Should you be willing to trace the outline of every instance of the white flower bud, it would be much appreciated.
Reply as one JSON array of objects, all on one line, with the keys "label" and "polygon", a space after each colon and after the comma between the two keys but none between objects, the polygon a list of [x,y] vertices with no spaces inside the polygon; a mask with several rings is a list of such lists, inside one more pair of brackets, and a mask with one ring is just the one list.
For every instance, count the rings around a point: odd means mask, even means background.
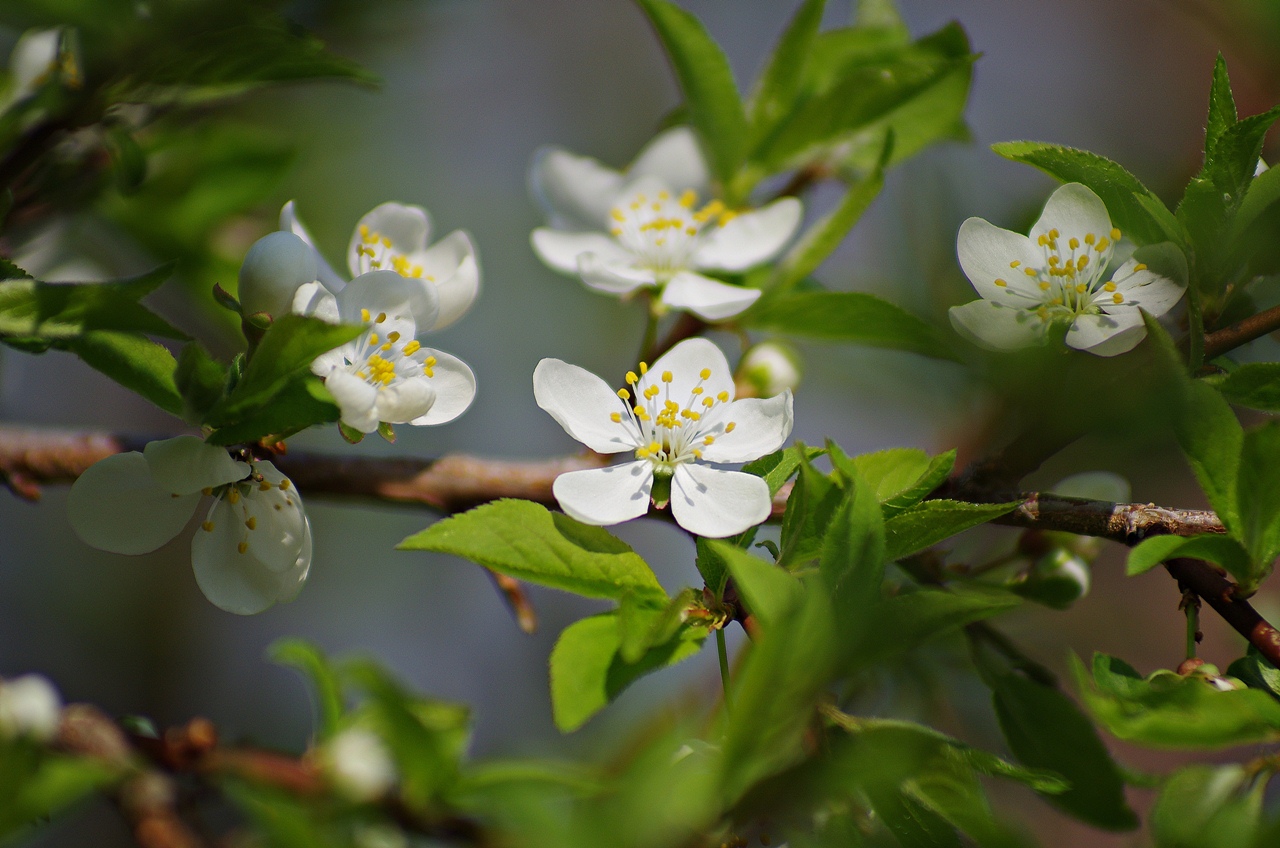
[{"label": "white flower bud", "polygon": [[794,391],[801,381],[801,361],[798,353],[789,345],[776,341],[768,341],[756,345],[747,351],[737,368],[736,381],[739,397],[772,397],[790,389]]},{"label": "white flower bud", "polygon": [[394,786],[396,779],[395,765],[383,742],[374,732],[361,727],[352,727],[342,731],[329,741],[323,754],[323,760],[335,785],[353,799],[367,801],[383,795]]},{"label": "white flower bud", "polygon": [[239,298],[244,316],[265,312],[275,318],[289,314],[295,293],[300,286],[316,280],[318,271],[317,259],[313,249],[297,236],[287,232],[274,232],[260,239],[249,249],[239,272]]},{"label": "white flower bud", "polygon": [[61,699],[57,691],[45,677],[31,674],[0,683],[0,737],[28,736],[41,741],[50,741],[56,734],[61,712]]}]

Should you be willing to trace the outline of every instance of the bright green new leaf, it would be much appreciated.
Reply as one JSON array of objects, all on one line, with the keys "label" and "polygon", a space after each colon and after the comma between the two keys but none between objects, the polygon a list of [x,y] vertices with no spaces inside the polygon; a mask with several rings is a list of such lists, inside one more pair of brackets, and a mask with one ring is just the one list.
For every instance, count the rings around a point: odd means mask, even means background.
[{"label": "bright green new leaf", "polygon": [[675,664],[697,653],[709,632],[703,622],[689,621],[666,643],[651,648],[636,662],[628,663],[619,655],[621,640],[617,612],[608,612],[581,620],[567,627],[561,634],[550,656],[550,677],[553,714],[557,728],[566,733],[575,730],[620,695],[623,690],[640,677],[664,667]]},{"label": "bright green new leaf", "polygon": [[1091,152],[1050,144],[1026,141],[997,143],[991,147],[994,152],[1011,160],[1029,164],[1064,182],[1080,182],[1092,190],[1104,201],[1113,223],[1128,237],[1140,245],[1169,241],[1179,244],[1184,243],[1181,228],[1175,217],[1158,197],[1119,164]]},{"label": "bright green new leaf", "polygon": [[164,282],[172,273],[172,265],[166,265],[139,277],[116,281],[88,283],[51,283],[25,279],[8,279],[0,282],[0,336],[33,337],[56,341],[70,339],[92,330],[106,330],[141,333],[175,339],[186,339],[185,335],[137,301]]},{"label": "bright green new leaf", "polygon": [[1125,572],[1130,576],[1141,574],[1171,558],[1186,557],[1205,559],[1218,564],[1241,580],[1246,580],[1250,572],[1249,554],[1237,540],[1224,535],[1204,535],[1189,537],[1162,535],[1145,539],[1130,551]]},{"label": "bright green new leaf", "polygon": [[745,158],[748,130],[747,118],[727,58],[696,17],[667,0],[637,0],[654,27],[670,59],[686,100],[689,116],[708,153],[713,172],[723,184],[729,183]]},{"label": "bright green new leaf", "polygon": [[1232,848],[1268,844],[1255,841],[1261,826],[1262,804],[1266,780],[1255,781],[1255,775],[1238,763],[1219,766],[1193,765],[1180,769],[1167,779],[1151,812],[1150,825],[1157,848]]},{"label": "bright green new leaf", "polygon": [[23,740],[0,739],[0,839],[8,843],[7,838],[29,827],[46,823],[49,818],[63,813],[92,793],[108,789],[125,777],[124,773],[102,762],[83,757],[73,757],[45,752]]},{"label": "bright green new leaf", "polygon": [[282,439],[312,425],[339,421],[340,411],[323,381],[311,374],[305,373],[294,377],[265,405],[250,413],[236,423],[220,427],[212,432],[207,439],[209,443],[227,445],[255,442],[269,435]]},{"label": "bright green new leaf", "polygon": [[954,353],[938,330],[900,307],[872,295],[859,292],[802,292],[764,298],[741,318],[743,325],[750,328],[813,339],[851,343],[912,352],[939,359],[955,359]]},{"label": "bright green new leaf", "polygon": [[1226,195],[1228,204],[1233,207],[1240,203],[1253,179],[1266,135],[1276,120],[1280,118],[1280,105],[1263,113],[1245,118],[1226,128],[1218,138],[1205,170],[1216,186]]},{"label": "bright green new leaf", "polygon": [[174,378],[177,362],[167,349],[137,333],[96,330],[87,332],[66,342],[65,347],[77,355],[90,366],[172,414],[182,416],[183,402]]},{"label": "bright green new leaf", "polygon": [[804,0],[781,37],[757,83],[749,105],[750,120],[753,137],[758,138],[769,130],[790,111],[800,90],[808,58],[822,21],[826,0]]},{"label": "bright green new leaf", "polygon": [[825,449],[805,446],[797,444],[780,450],[746,464],[741,468],[744,472],[763,478],[769,486],[771,496],[775,495],[800,467],[803,457],[812,460],[825,453]]},{"label": "bright green new leaf", "polygon": [[702,537],[695,537],[696,556],[695,565],[706,586],[717,599],[721,599],[729,575],[727,563],[717,550],[712,540]]},{"label": "bright green new leaf", "polygon": [[1271,572],[1272,563],[1280,553],[1280,423],[1272,421],[1244,434],[1237,485],[1243,544],[1248,551],[1254,567],[1248,578],[1240,580],[1246,589],[1252,589]]},{"label": "bright green new leaf", "polygon": [[1280,671],[1258,652],[1257,648],[1250,644],[1245,656],[1233,662],[1227,669],[1227,675],[1238,678],[1251,688],[1265,691],[1280,699]]},{"label": "bright green new leaf", "polygon": [[823,537],[843,496],[843,490],[828,477],[815,469],[806,458],[802,463],[797,480],[788,499],[781,526],[779,564],[792,570],[820,556]]},{"label": "bright green new leaf", "polygon": [[586,525],[527,500],[503,499],[442,520],[400,542],[399,550],[423,550],[455,555],[514,578],[591,597],[619,599],[629,592],[641,599],[664,605],[668,599],[649,566],[629,546],[602,528]]},{"label": "bright green new leaf", "polygon": [[803,592],[801,584],[797,578],[778,566],[767,562],[732,545],[716,540],[710,540],[709,545],[725,562],[739,592],[745,602],[747,611],[760,622],[762,627],[770,629],[796,609],[802,600]]},{"label": "bright green new leaf", "polygon": [[[1246,265],[1256,273],[1274,272],[1275,265],[1264,262],[1266,257],[1274,258],[1274,233],[1280,205],[1280,169],[1273,168],[1262,173],[1252,180],[1231,221],[1227,239],[1233,259],[1241,265]],[[1261,253],[1264,260],[1260,262],[1255,253]]]},{"label": "bright green new leaf", "polygon": [[297,670],[308,680],[317,715],[316,736],[322,740],[332,735],[337,729],[344,710],[344,697],[342,684],[327,658],[317,647],[298,638],[283,638],[268,647],[268,657],[274,662]]},{"label": "bright green new leaf", "polygon": [[1137,828],[1138,819],[1125,800],[1124,783],[1118,768],[1091,723],[1069,699],[1057,690],[1014,673],[1006,673],[988,679],[998,720],[1010,748],[1019,761],[1030,767],[1050,770],[1063,776],[1070,787],[1064,792],[1046,796],[1049,802],[1071,815],[1102,829],[1122,831]]},{"label": "bright green new leaf", "polygon": [[954,467],[956,453],[954,449],[931,458],[923,450],[908,448],[893,448],[859,456],[853,460],[860,472],[876,490],[886,520],[917,504],[941,485]]},{"label": "bright green new leaf", "polygon": [[1280,412],[1280,363],[1269,362],[1267,363],[1246,363],[1231,371],[1216,387],[1226,400],[1232,404],[1269,412]]},{"label": "bright green new leaf", "polygon": [[1217,748],[1271,741],[1280,738],[1280,702],[1264,691],[1245,689],[1220,690],[1211,679],[1199,675],[1181,676],[1171,671],[1160,670],[1143,679],[1130,665],[1113,657],[1095,654],[1092,677],[1079,659],[1073,656],[1072,669],[1083,698],[1094,718],[1113,735],[1118,738],[1149,746],[1182,749]]},{"label": "bright green new leaf", "polygon": [[1022,599],[1017,595],[1004,590],[974,586],[962,586],[952,590],[925,588],[884,599],[876,610],[867,630],[866,642],[852,659],[859,665],[882,661],[889,657],[915,648],[925,642],[968,624],[995,616],[1019,606]]},{"label": "bright green new leaf", "polygon": [[[850,476],[840,504],[833,515],[823,538],[819,561],[819,572],[830,595],[836,625],[842,636],[841,658],[856,652],[863,635],[867,632],[870,617],[880,600],[884,573],[886,538],[885,524],[875,492],[854,468],[849,467]],[[839,452],[833,445],[832,454]]]},{"label": "bright green new leaf", "polygon": [[191,342],[183,347],[177,358],[177,367],[174,375],[176,386],[182,397],[184,418],[191,421],[202,421],[204,413],[219,400],[227,384],[227,368],[215,360],[199,342]]},{"label": "bright green new leaf", "polygon": [[932,546],[965,530],[1006,514],[1020,505],[1021,501],[998,504],[978,504],[942,499],[923,502],[885,521],[886,557],[890,562]]},{"label": "bright green new leaf", "polygon": [[625,663],[633,664],[639,661],[649,649],[668,643],[680,630],[695,595],[695,589],[685,588],[663,606],[655,606],[651,601],[638,599],[632,594],[623,595],[617,610],[619,630],[619,655]]}]

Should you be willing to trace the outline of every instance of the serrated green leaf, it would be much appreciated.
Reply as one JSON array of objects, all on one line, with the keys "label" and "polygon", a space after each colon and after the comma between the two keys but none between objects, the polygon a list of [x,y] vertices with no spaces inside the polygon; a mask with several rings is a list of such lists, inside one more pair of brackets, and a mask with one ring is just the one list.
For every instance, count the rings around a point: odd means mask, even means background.
[{"label": "serrated green leaf", "polygon": [[1026,141],[997,143],[992,146],[993,151],[1008,159],[1029,164],[1064,182],[1080,182],[1092,190],[1104,201],[1113,222],[1124,234],[1140,245],[1169,241],[1182,245],[1184,240],[1177,220],[1159,198],[1119,164],[1091,152],[1050,144]]},{"label": "serrated green leaf", "polygon": [[732,179],[745,157],[748,129],[746,115],[727,58],[696,17],[667,0],[637,0],[654,27],[667,53],[687,102],[690,119],[697,130],[709,156],[713,172],[725,185]]},{"label": "serrated green leaf", "polygon": [[1218,138],[1205,170],[1219,190],[1227,196],[1228,206],[1233,208],[1240,203],[1254,177],[1266,134],[1280,116],[1280,105],[1263,113],[1245,118],[1226,128]]},{"label": "serrated green leaf", "polygon": [[1253,564],[1253,570],[1241,582],[1246,590],[1256,587],[1271,571],[1272,563],[1280,553],[1280,422],[1271,421],[1244,434],[1239,468],[1237,501],[1240,512],[1242,540]]},{"label": "serrated green leaf", "polygon": [[591,597],[619,599],[628,592],[664,605],[668,599],[649,566],[630,547],[602,528],[586,525],[530,501],[503,499],[442,520],[400,542],[397,549],[433,551],[462,557],[514,578]]},{"label": "serrated green leaf", "polygon": [[923,450],[907,448],[893,448],[859,456],[853,460],[861,474],[874,486],[886,520],[917,504],[941,485],[954,467],[956,453],[954,449],[931,458]]},{"label": "serrated green leaf", "polygon": [[664,667],[675,664],[697,653],[708,633],[704,623],[688,621],[668,643],[651,648],[635,663],[628,663],[619,656],[620,634],[616,612],[608,612],[578,621],[564,629],[550,656],[550,673],[553,714],[557,728],[566,733],[575,730],[620,695],[623,690],[640,677]]},{"label": "serrated green leaf", "polygon": [[778,564],[789,569],[794,569],[818,557],[825,531],[843,496],[842,490],[831,479],[817,471],[806,458],[802,462],[797,480],[788,499],[782,520]]},{"label": "serrated green leaf", "polygon": [[1020,505],[1021,501],[998,504],[976,504],[958,501],[940,499],[921,503],[885,521],[886,558],[893,561],[938,543],[965,530],[1006,514]]},{"label": "serrated green leaf", "polygon": [[746,327],[794,336],[908,351],[935,358],[955,360],[955,354],[937,329],[899,307],[870,294],[855,292],[805,292],[766,297],[739,319]]},{"label": "serrated green leaf", "polygon": [[1144,540],[1130,551],[1125,571],[1130,577],[1143,573],[1173,557],[1186,557],[1206,559],[1222,566],[1239,579],[1246,579],[1250,571],[1249,555],[1239,542],[1225,535],[1203,535],[1191,537],[1167,536],[1156,536]]},{"label": "serrated green leaf", "polygon": [[67,341],[65,346],[92,367],[171,414],[180,417],[185,409],[175,380],[177,361],[167,349],[137,333],[93,330]]},{"label": "serrated green leaf", "polygon": [[53,283],[24,279],[0,280],[0,336],[36,337],[57,340],[70,339],[92,330],[142,333],[176,339],[186,339],[184,334],[136,301],[170,277],[173,267],[167,265],[139,277],[116,281],[95,283]]},{"label": "serrated green leaf", "polygon": [[284,638],[272,643],[267,650],[268,657],[275,663],[292,668],[301,673],[310,683],[309,690],[316,708],[317,725],[316,732],[317,739],[326,739],[336,731],[344,711],[344,697],[342,684],[327,658],[317,647],[299,638]]},{"label": "serrated green leaf", "polygon": [[1211,83],[1204,149],[1206,163],[1210,158],[1213,150],[1222,134],[1237,121],[1237,112],[1225,61],[1220,52],[1216,59]]},{"label": "serrated green leaf", "polygon": [[884,599],[875,611],[867,630],[867,640],[853,659],[860,665],[882,661],[891,656],[913,649],[923,643],[968,624],[995,616],[1021,605],[1021,599],[1015,594],[1003,590],[974,586],[962,586],[952,590],[924,588]]},{"label": "serrated green leaf", "polygon": [[1138,826],[1138,818],[1126,802],[1121,774],[1091,723],[1070,700],[1057,690],[1011,672],[989,678],[998,721],[1012,752],[1024,765],[1059,773],[1070,786],[1065,792],[1046,796],[1046,800],[1073,816],[1102,829],[1118,831],[1132,830]]},{"label": "serrated green leaf", "polygon": [[[822,541],[818,570],[830,596],[835,623],[841,632],[844,645],[841,656],[854,652],[867,629],[869,620],[881,598],[881,588],[884,578],[886,539],[885,523],[874,490],[852,467],[847,472],[850,476],[840,504],[833,514]],[[831,447],[832,455],[839,450]]]},{"label": "serrated green leaf", "polygon": [[752,136],[758,138],[769,130],[791,109],[805,76],[806,64],[822,21],[825,0],[804,0],[795,13],[768,60],[750,100],[749,110]]},{"label": "serrated green leaf", "polygon": [[1280,363],[1246,363],[1231,371],[1216,387],[1226,400],[1233,404],[1270,412],[1280,412]]},{"label": "serrated green leaf", "polygon": [[762,478],[768,484],[771,496],[776,494],[791,477],[795,474],[802,462],[802,456],[812,460],[825,453],[824,449],[804,446],[796,444],[755,460],[743,466],[742,471]]},{"label": "serrated green leaf", "polygon": [[681,628],[695,596],[693,588],[686,588],[670,599],[665,606],[657,606],[647,600],[641,600],[630,594],[624,595],[617,610],[619,630],[619,655],[626,664],[638,663],[648,650],[662,645],[673,639]]}]

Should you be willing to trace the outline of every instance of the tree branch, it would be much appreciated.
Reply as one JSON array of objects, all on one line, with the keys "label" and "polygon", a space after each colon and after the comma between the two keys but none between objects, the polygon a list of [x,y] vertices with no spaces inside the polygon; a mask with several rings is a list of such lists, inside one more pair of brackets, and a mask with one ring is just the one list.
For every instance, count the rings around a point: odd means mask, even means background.
[{"label": "tree branch", "polygon": [[1234,324],[1206,335],[1204,339],[1204,360],[1209,360],[1269,333],[1280,329],[1280,306],[1276,306],[1250,316]]}]

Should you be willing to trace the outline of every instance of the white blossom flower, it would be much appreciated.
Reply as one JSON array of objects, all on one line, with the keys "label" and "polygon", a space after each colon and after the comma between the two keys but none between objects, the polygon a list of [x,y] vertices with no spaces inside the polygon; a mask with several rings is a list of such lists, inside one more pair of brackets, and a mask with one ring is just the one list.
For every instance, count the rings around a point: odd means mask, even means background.
[{"label": "white blossom flower", "polygon": [[239,273],[238,295],[244,316],[265,313],[274,318],[289,314],[295,294],[301,286],[316,280],[318,275],[317,255],[312,247],[292,233],[277,231],[264,236],[252,245],[242,263]]},{"label": "white blossom flower", "polygon": [[[419,334],[448,326],[462,316],[477,298],[480,284],[480,271],[476,254],[469,235],[461,230],[453,231],[433,245],[428,246],[432,222],[427,211],[418,206],[389,202],[380,205],[361,218],[348,245],[347,260],[350,277],[355,278],[375,270],[393,271],[405,278],[419,291],[413,296],[414,316]],[[294,202],[290,201],[281,209],[280,229],[295,234],[315,249],[315,241],[296,214]],[[317,253],[317,280],[333,295],[339,294],[347,282]]]},{"label": "white blossom flower", "polygon": [[783,342],[772,340],[753,345],[744,355],[738,366],[736,383],[739,395],[761,397],[772,396],[797,387],[802,377],[800,358],[794,348]]},{"label": "white blossom flower", "polygon": [[677,196],[661,179],[645,176],[623,189],[610,210],[609,233],[539,228],[532,233],[532,246],[542,261],[558,272],[578,275],[591,289],[624,297],[646,288],[660,289],[659,308],[686,310],[708,321],[720,321],[739,314],[758,299],[762,291],[719,281],[700,272],[744,272],[776,256],[795,233],[801,221],[802,207],[796,198],[783,198],[761,208],[738,215],[716,199],[699,207],[697,194],[690,188]]},{"label": "white blossom flower", "polygon": [[292,600],[307,578],[312,554],[311,531],[297,490],[269,461],[234,461],[225,449],[209,445],[193,435],[148,443],[143,452],[126,452],[107,457],[87,469],[72,486],[67,507],[72,528],[83,541],[96,548],[125,555],[151,552],[175,537],[191,519],[204,495],[215,499],[192,542],[192,562],[197,582],[206,597],[220,609],[239,614],[257,614],[277,602]]},{"label": "white blossom flower", "polygon": [[61,71],[65,84],[74,87],[79,86],[81,81],[78,61],[73,51],[65,43],[65,34],[61,28],[29,29],[19,37],[9,56],[9,77],[7,90],[0,97],[0,112],[34,94],[56,71]]},{"label": "white blossom flower", "polygon": [[0,682],[0,738],[28,737],[43,742],[51,741],[56,734],[60,719],[62,704],[60,696],[56,689],[44,676],[30,674]]},{"label": "white blossom flower", "polygon": [[633,452],[634,461],[605,468],[563,473],[553,483],[553,493],[566,514],[589,525],[610,525],[642,516],[648,511],[651,499],[660,507],[669,500],[674,518],[685,529],[700,536],[717,538],[733,535],[767,519],[772,506],[765,481],[747,473],[715,468],[705,463],[741,463],[778,450],[791,432],[793,417],[791,392],[770,398],[734,400],[734,384],[725,356],[709,340],[697,338],[683,341],[648,367],[643,363],[626,377],[627,387],[614,392],[602,379],[576,366],[549,357],[538,364],[533,377],[536,402],[574,438],[600,454]]},{"label": "white blossom flower", "polygon": [[1185,292],[1186,264],[1180,250],[1168,243],[1140,248],[1109,274],[1122,233],[1114,228],[1104,203],[1086,186],[1068,182],[1054,191],[1028,237],[1002,229],[980,218],[968,218],[960,228],[957,245],[960,264],[982,299],[950,309],[950,318],[957,331],[984,347],[1008,351],[1040,342],[1053,324],[1067,325],[1066,344],[1105,357],[1130,351],[1146,334],[1141,311],[1159,317],[1175,305]]},{"label": "white blossom flower", "polygon": [[342,423],[365,434],[376,431],[380,423],[424,425],[442,424],[462,414],[474,399],[476,388],[474,376],[467,364],[449,354],[423,347],[416,337],[421,328],[414,318],[435,303],[437,292],[393,271],[375,270],[359,275],[334,296],[317,281],[300,287],[294,298],[293,311],[337,323],[363,323],[368,329],[355,340],[318,357],[312,365],[312,372],[325,379],[325,384],[341,410]]},{"label": "white blossom flower", "polygon": [[568,230],[607,230],[610,226],[609,212],[617,203],[617,198],[629,184],[643,177],[656,177],[678,194],[688,190],[705,195],[710,191],[710,172],[694,132],[688,126],[679,126],[660,133],[645,146],[631,165],[623,171],[612,169],[589,157],[580,156],[557,147],[544,147],[535,153],[529,175],[531,193],[547,213],[552,228]]},{"label": "white blossom flower", "polygon": [[373,800],[385,794],[394,786],[397,778],[395,765],[385,745],[377,734],[363,727],[353,726],[342,730],[326,743],[321,758],[335,784],[352,799],[363,801]]}]

